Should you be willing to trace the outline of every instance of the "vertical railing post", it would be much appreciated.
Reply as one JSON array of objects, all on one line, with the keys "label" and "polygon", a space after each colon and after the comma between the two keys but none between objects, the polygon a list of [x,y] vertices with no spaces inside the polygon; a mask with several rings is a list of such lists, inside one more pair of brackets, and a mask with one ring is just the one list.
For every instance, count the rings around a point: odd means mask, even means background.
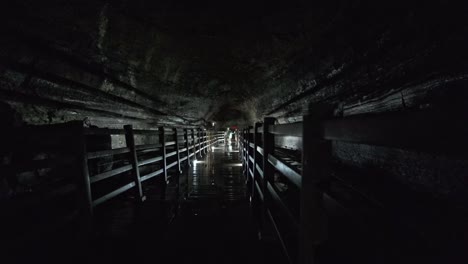
[{"label": "vertical railing post", "polygon": [[174,138],[176,149],[177,162],[178,166],[178,170],[179,174],[182,172],[181,167],[179,146],[178,129],[176,128],[174,128]]},{"label": "vertical railing post", "polygon": [[326,218],[323,206],[323,193],[319,187],[320,183],[324,181],[325,177],[324,171],[326,167],[326,163],[330,153],[331,146],[329,141],[324,140],[321,134],[321,118],[314,116],[305,116],[303,120],[303,149],[302,166],[303,164],[300,204],[300,221],[299,248],[300,264],[307,264],[315,262],[315,252],[318,245],[324,241],[327,234],[327,229]]},{"label": "vertical railing post", "polygon": [[242,129],[241,132],[241,140],[239,148],[240,150],[241,157],[241,161],[242,165],[243,173],[245,172],[245,166],[244,157],[245,157],[243,148],[244,146],[243,141],[244,143],[244,129]]},{"label": "vertical railing post", "polygon": [[246,135],[246,130],[244,127],[243,132],[243,143],[242,152],[243,150],[242,156],[244,165],[243,170],[244,168],[244,176],[248,175],[247,174],[247,161],[246,146],[247,138],[246,140],[247,134]]},{"label": "vertical railing post", "polygon": [[197,135],[198,141],[197,139],[198,151],[199,157],[202,158],[201,143],[201,130],[199,127],[197,130]]},{"label": "vertical railing post", "polygon": [[208,137],[206,129],[203,130],[204,140],[204,153],[207,154],[208,152]]},{"label": "vertical railing post", "polygon": [[127,148],[129,148],[130,152],[129,151],[130,157],[130,161],[132,165],[132,173],[133,179],[135,183],[135,189],[136,199],[138,203],[144,201],[145,199],[144,194],[143,196],[142,186],[140,178],[139,168],[138,161],[135,144],[133,128],[132,125],[124,125],[126,144]]},{"label": "vertical railing post", "polygon": [[[180,157],[179,144],[179,140],[178,129],[176,128],[173,129],[174,133],[174,138],[176,151],[177,163],[177,167],[178,169],[176,175],[177,175],[177,179],[176,194],[177,201],[179,201],[180,193],[180,181],[182,172],[181,167]],[[176,211],[178,208],[179,207],[176,207]]]},{"label": "vertical railing post", "polygon": [[192,127],[191,131],[192,143],[193,159],[196,160],[196,151],[195,136],[194,130]]},{"label": "vertical railing post", "polygon": [[164,200],[165,200],[166,196],[166,191],[168,182],[167,165],[166,148],[165,131],[164,127],[159,127],[159,138],[161,146],[162,156],[162,163],[164,179],[162,191],[161,195],[161,199]]},{"label": "vertical railing post", "polygon": [[250,152],[251,154],[250,148],[250,144],[251,140],[250,135],[250,126],[248,126],[246,130],[247,131],[246,138],[247,139],[246,144],[246,165],[247,163],[246,170],[246,182],[250,177]]},{"label": "vertical railing post", "polygon": [[204,132],[202,128],[200,128],[200,152],[202,157],[203,155],[204,153],[205,155],[204,150]]},{"label": "vertical railing post", "polygon": [[81,233],[85,239],[91,234],[93,227],[93,207],[91,187],[88,163],[87,150],[86,138],[85,129],[83,121],[77,121],[72,124],[73,129],[76,133],[77,137],[77,157],[80,167],[80,176],[77,180],[78,192],[78,201],[81,213],[82,221],[82,231]]},{"label": "vertical railing post", "polygon": [[262,220],[263,224],[267,218],[267,212],[270,203],[269,198],[267,184],[273,177],[273,169],[271,165],[268,160],[268,156],[274,152],[274,135],[269,132],[269,126],[274,125],[275,119],[271,117],[265,117],[263,125],[263,148],[264,152],[263,157],[263,169],[264,175],[261,186],[262,192],[264,196],[264,200],[262,206]]},{"label": "vertical railing post", "polygon": [[189,146],[189,135],[188,130],[186,127],[184,130],[185,147],[186,148],[187,162],[188,166],[191,167],[190,153]]},{"label": "vertical railing post", "polygon": [[253,166],[253,175],[251,185],[249,187],[251,191],[251,201],[253,201],[255,194],[255,183],[257,178],[258,173],[257,172],[256,166],[258,162],[258,156],[257,147],[259,144],[259,135],[258,130],[260,126],[260,123],[255,123],[254,128],[254,133],[253,138],[254,144],[253,157],[254,161]]}]

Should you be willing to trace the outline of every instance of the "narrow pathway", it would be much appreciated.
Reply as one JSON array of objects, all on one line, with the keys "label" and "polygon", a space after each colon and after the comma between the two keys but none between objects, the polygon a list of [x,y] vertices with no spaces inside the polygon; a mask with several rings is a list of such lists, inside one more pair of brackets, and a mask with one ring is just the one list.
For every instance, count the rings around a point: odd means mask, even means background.
[{"label": "narrow pathway", "polygon": [[245,264],[280,263],[286,263],[282,257],[281,250],[275,241],[266,242],[258,240],[251,216],[249,204],[246,197],[245,182],[239,156],[239,151],[235,142],[215,144],[203,157],[197,157],[187,174],[183,178],[188,180],[188,193],[181,203],[177,216],[167,223],[161,212],[161,201],[149,199],[137,210],[131,209],[120,209],[124,212],[129,211],[131,216],[123,217],[135,220],[127,234],[116,236],[105,236],[91,244],[91,248],[87,249],[91,255],[85,262],[94,263],[110,262],[147,263],[220,264],[241,263]]},{"label": "narrow pathway", "polygon": [[166,250],[164,254],[166,259],[171,259],[175,263],[202,263],[206,264],[213,263],[278,263],[267,259],[266,250],[271,256],[271,250],[266,248],[263,243],[258,241],[253,226],[248,203],[245,193],[245,182],[240,161],[238,149],[235,142],[227,142],[227,144],[220,144],[213,147],[209,152],[207,156],[202,159],[195,161],[189,176],[189,192],[186,200],[182,205],[180,214],[170,226],[164,237]]}]

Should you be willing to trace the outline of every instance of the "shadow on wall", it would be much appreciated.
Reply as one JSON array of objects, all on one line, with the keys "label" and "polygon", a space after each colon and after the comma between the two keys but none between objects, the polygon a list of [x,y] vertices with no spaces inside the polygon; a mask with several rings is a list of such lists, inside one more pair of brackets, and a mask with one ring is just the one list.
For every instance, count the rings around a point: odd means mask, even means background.
[{"label": "shadow on wall", "polygon": [[2,147],[0,149],[0,154],[1,162],[0,166],[6,170],[0,176],[0,201],[7,199],[13,195],[13,189],[19,184],[15,176],[6,169],[9,164],[11,164],[13,157],[13,153],[14,143],[11,139],[13,135],[12,133],[14,129],[22,126],[23,122],[20,116],[10,105],[6,103],[0,102],[0,118],[2,123],[2,127],[0,137],[0,143]]}]

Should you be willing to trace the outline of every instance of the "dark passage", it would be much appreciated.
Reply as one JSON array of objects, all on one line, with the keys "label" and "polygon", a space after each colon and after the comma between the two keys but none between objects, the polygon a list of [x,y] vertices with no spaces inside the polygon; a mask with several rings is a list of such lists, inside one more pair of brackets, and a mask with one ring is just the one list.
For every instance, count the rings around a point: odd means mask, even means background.
[{"label": "dark passage", "polygon": [[[286,260],[278,244],[271,240],[259,241],[246,193],[245,177],[242,172],[242,163],[237,141],[221,141],[209,149],[206,156],[197,158],[186,173],[188,178],[188,192],[178,205],[177,215],[165,222],[161,220],[160,203],[151,201],[139,209],[138,213],[134,214],[126,212],[121,208],[113,213],[113,218],[120,218],[131,217],[131,219],[120,219],[129,225],[108,229],[108,233],[94,241],[89,254],[86,258],[95,261],[115,260],[140,261],[144,263],[155,263],[155,261],[165,263],[282,263]],[[130,207],[125,210],[135,210]]]},{"label": "dark passage", "polygon": [[464,264],[468,263],[468,1],[328,0],[0,0],[0,263],[139,263],[372,264]]}]

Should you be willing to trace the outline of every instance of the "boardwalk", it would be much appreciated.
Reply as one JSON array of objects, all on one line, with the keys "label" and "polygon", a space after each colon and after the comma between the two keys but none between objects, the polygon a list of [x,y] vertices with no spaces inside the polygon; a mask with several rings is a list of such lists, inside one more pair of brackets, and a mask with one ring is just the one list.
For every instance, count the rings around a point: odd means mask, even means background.
[{"label": "boardwalk", "polygon": [[[145,205],[141,213],[136,230],[122,241],[112,239],[107,246],[107,253],[100,256],[103,260],[110,258],[116,260],[126,259],[130,261],[138,260],[144,263],[201,263],[205,264],[216,263],[272,263],[281,258],[280,249],[275,247],[273,241],[271,243],[258,241],[251,216],[248,202],[245,193],[245,181],[239,156],[239,151],[235,142],[229,142],[213,146],[203,158],[198,157],[194,162],[188,173],[188,194],[181,203],[176,217],[167,225],[155,224],[157,216],[151,216],[152,212],[156,212],[157,205],[150,202]],[[132,252],[139,252],[134,257]]]}]

